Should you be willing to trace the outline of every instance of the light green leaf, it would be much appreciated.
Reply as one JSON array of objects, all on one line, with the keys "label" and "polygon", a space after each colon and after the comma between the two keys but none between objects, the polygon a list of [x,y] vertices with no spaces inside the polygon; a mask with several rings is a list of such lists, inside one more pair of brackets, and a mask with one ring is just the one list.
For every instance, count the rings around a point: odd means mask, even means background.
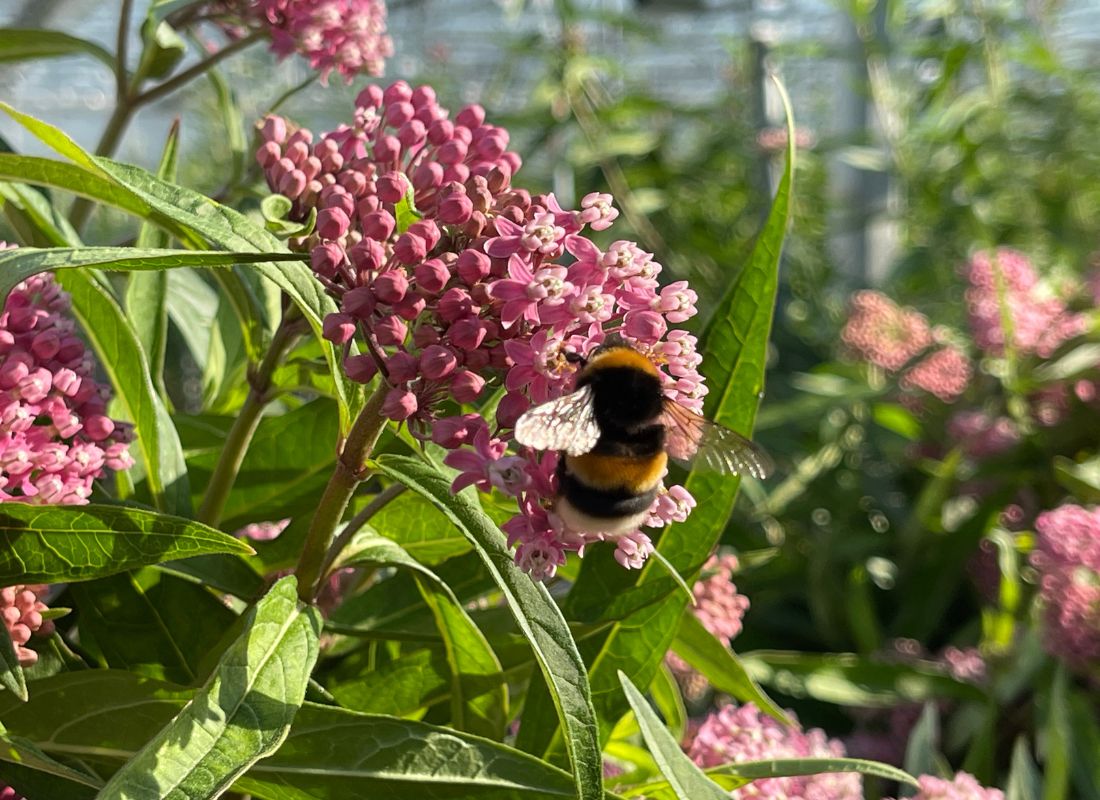
[{"label": "light green leaf", "polygon": [[914,775],[927,774],[936,774],[936,764],[940,757],[938,752],[940,735],[939,730],[939,715],[935,704],[930,701],[925,704],[920,718],[910,733],[905,755],[904,764],[906,770]]},{"label": "light green leaf", "polygon": [[160,510],[171,513],[190,514],[190,504],[187,471],[177,433],[164,405],[153,386],[144,352],[125,314],[110,292],[83,270],[64,270],[57,274],[58,281],[72,296],[72,308],[115,391],[117,401],[127,420],[134,424],[136,442],[134,446],[144,465],[145,481],[154,506]]},{"label": "light green leaf", "polygon": [[763,711],[778,719],[785,720],[786,716],[781,708],[770,699],[751,676],[739,658],[703,626],[689,608],[683,614],[672,647],[677,654],[704,676],[715,690],[728,694],[744,703],[752,702]]},{"label": "light green leaf", "polygon": [[1067,696],[1068,690],[1068,677],[1064,666],[1058,665],[1044,698],[1042,727],[1044,732],[1041,750],[1043,766],[1042,800],[1063,800],[1068,797],[1072,746]]},{"label": "light green leaf", "polygon": [[98,60],[113,71],[115,63],[114,57],[106,50],[93,42],[78,38],[59,31],[36,29],[23,29],[7,28],[0,30],[0,62],[7,62],[78,55],[88,55]]},{"label": "light green leaf", "polygon": [[649,690],[656,706],[666,721],[668,727],[677,741],[682,741],[687,725],[688,715],[680,689],[675,677],[666,662],[660,669],[650,686]]},{"label": "light green leaf", "polygon": [[158,79],[167,76],[176,66],[186,53],[186,43],[172,27],[164,22],[159,22],[152,18],[147,18],[142,26],[141,31],[144,46],[136,73],[138,79]]},{"label": "light green leaf", "polygon": [[403,233],[413,224],[422,218],[423,215],[416,209],[414,198],[414,191],[411,185],[405,195],[395,206],[395,212],[396,228],[399,233]]},{"label": "light green leaf", "polygon": [[1039,800],[1041,791],[1041,777],[1032,758],[1026,736],[1020,735],[1016,740],[1013,748],[1008,781],[1005,793],[1006,800]]},{"label": "light green leaf", "polygon": [[0,182],[0,196],[3,200],[4,212],[25,246],[77,246],[81,244],[79,236],[65,217],[50,201],[44,192],[21,184]]},{"label": "light green leaf", "polygon": [[69,781],[94,788],[102,787],[102,781],[93,774],[75,769],[52,758],[32,742],[21,737],[6,733],[0,733],[0,761],[23,766],[47,773]]},{"label": "light green leaf", "polygon": [[466,494],[451,494],[449,480],[434,467],[411,458],[396,456],[383,456],[376,462],[379,471],[435,502],[449,519],[469,538],[497,583],[521,631],[529,640],[544,679],[550,688],[559,719],[566,732],[566,744],[580,800],[594,800],[602,796],[602,762],[597,730],[584,666],[561,612],[542,584],[533,582],[515,566],[504,536],[499,529]]},{"label": "light green leaf", "polygon": [[249,553],[251,548],[232,537],[196,522],[143,510],[113,506],[35,506],[19,503],[3,503],[0,511],[0,585],[81,581],[112,575],[130,569],[193,556],[215,553]]},{"label": "light green leaf", "polygon": [[728,793],[708,778],[698,766],[688,758],[644,697],[621,670],[618,674],[627,700],[634,712],[644,739],[661,772],[666,778],[680,800],[728,800]]},{"label": "light green leaf", "polygon": [[227,650],[207,685],[162,729],[115,774],[101,792],[101,796],[156,800],[191,800],[218,797],[256,761],[275,752],[289,734],[290,725],[302,703],[310,672],[317,658],[320,615],[317,609],[298,603],[293,575],[279,580],[249,613],[242,634]]}]

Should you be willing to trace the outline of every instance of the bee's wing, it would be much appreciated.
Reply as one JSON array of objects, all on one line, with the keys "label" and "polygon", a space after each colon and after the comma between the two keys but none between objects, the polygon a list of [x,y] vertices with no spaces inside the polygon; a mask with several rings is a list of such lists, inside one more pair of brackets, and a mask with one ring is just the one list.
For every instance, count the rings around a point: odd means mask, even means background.
[{"label": "bee's wing", "polygon": [[595,446],[601,432],[596,422],[591,385],[586,385],[576,391],[528,410],[517,420],[514,437],[518,443],[540,450],[559,450],[575,456],[589,452]]},{"label": "bee's wing", "polygon": [[694,466],[721,473],[749,475],[762,480],[770,474],[774,466],[771,459],[760,447],[734,431],[710,421],[670,399],[665,399],[660,421],[665,426],[666,450],[673,459],[685,462],[693,462]]}]

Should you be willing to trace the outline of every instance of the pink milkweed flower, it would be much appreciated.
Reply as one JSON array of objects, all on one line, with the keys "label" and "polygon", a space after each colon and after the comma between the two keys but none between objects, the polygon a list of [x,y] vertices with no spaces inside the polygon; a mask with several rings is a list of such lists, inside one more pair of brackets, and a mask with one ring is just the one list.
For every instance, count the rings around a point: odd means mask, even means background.
[{"label": "pink milkweed flower", "polygon": [[917,779],[919,786],[917,794],[913,796],[911,800],[1004,800],[1004,794],[1000,789],[983,787],[971,774],[959,771],[952,780],[930,775],[920,775]]},{"label": "pink milkweed flower", "polygon": [[841,340],[854,355],[891,372],[899,370],[911,359],[932,344],[933,338],[931,329],[926,318],[914,310],[900,307],[879,291],[860,291],[852,297],[850,316],[841,333]]},{"label": "pink milkweed flower", "polygon": [[38,653],[26,646],[33,635],[44,636],[51,634],[54,630],[53,621],[43,619],[42,614],[49,609],[39,598],[48,588],[43,585],[14,585],[0,588],[0,615],[14,647],[20,665],[26,667],[37,663]]},{"label": "pink milkweed flower", "polygon": [[502,325],[506,330],[522,318],[537,324],[540,320],[539,309],[542,304],[552,306],[560,304],[573,288],[567,279],[567,270],[563,267],[546,267],[534,272],[528,264],[516,255],[512,255],[508,262],[508,278],[496,281],[489,286],[490,297],[505,302],[500,314]]}]

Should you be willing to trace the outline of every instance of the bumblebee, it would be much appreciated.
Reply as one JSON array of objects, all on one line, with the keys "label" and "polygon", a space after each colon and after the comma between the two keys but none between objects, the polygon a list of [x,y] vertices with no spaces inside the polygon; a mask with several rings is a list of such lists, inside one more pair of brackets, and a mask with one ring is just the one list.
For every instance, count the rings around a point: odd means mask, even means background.
[{"label": "bumblebee", "polygon": [[644,522],[660,488],[669,458],[682,462],[691,462],[712,471],[765,478],[771,469],[770,459],[760,448],[732,430],[713,423],[666,397],[662,391],[660,374],[651,360],[618,336],[612,336],[586,359],[574,355],[573,359],[581,364],[574,392],[527,410],[516,423],[515,438],[518,443],[540,450],[558,450],[561,456],[556,470],[560,488],[553,507],[566,525],[574,531],[618,535],[637,529]]}]

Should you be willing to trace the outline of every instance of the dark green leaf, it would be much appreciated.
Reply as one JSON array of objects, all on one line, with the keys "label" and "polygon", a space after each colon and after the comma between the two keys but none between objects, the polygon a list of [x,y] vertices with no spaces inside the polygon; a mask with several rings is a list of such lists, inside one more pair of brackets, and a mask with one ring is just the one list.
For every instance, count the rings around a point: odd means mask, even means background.
[{"label": "dark green leaf", "polygon": [[152,18],[147,18],[141,28],[142,40],[144,45],[137,72],[138,79],[157,79],[165,77],[173,70],[186,53],[186,43],[172,27],[164,22],[159,22]]},{"label": "dark green leaf", "polygon": [[621,670],[618,675],[628,702],[633,710],[646,743],[658,766],[680,800],[702,800],[707,797],[713,800],[728,800],[728,793],[708,778],[698,766],[688,758],[643,696]]},{"label": "dark green leaf", "polygon": [[0,62],[6,62],[77,55],[90,55],[114,71],[115,58],[106,50],[93,42],[81,39],[59,31],[36,29],[23,29],[7,28],[0,30]]},{"label": "dark green leaf", "polygon": [[130,569],[193,556],[215,553],[249,553],[248,546],[225,534],[196,522],[143,510],[113,506],[35,506],[18,503],[3,503],[0,509],[0,584],[51,583],[88,580],[108,576]]},{"label": "dark green leaf", "polygon": [[62,778],[75,783],[95,788],[102,787],[102,782],[96,776],[87,772],[75,769],[52,758],[32,742],[22,737],[0,732],[0,761],[21,765]]},{"label": "dark green leaf", "polygon": [[1080,797],[1100,797],[1100,761],[1094,755],[1100,752],[1100,721],[1096,716],[1095,694],[1087,689],[1073,694],[1069,707],[1071,729],[1070,738],[1073,748],[1072,760],[1074,785]]},{"label": "dark green leaf", "polygon": [[320,612],[298,602],[295,579],[290,576],[279,581],[249,613],[243,633],[227,650],[207,685],[111,778],[100,794],[104,797],[128,796],[183,800],[218,797],[257,760],[275,752],[287,737],[291,723],[303,701],[308,678],[318,654]]},{"label": "dark green leaf", "polygon": [[58,281],[71,294],[73,311],[116,392],[116,398],[127,420],[133,423],[135,431],[135,447],[144,465],[145,482],[155,506],[164,512],[186,514],[190,512],[187,471],[177,433],[165,406],[153,386],[144,352],[125,314],[110,292],[83,270],[67,270],[57,275]]},{"label": "dark green leaf", "polygon": [[150,569],[129,572],[73,586],[72,590],[80,611],[81,644],[87,650],[99,653],[109,667],[120,668],[181,684],[191,684],[203,677],[199,667],[204,658],[219,642],[223,634],[236,621],[236,615],[209,591],[195,583]]},{"label": "dark green leaf", "polygon": [[503,533],[466,494],[451,494],[449,480],[434,467],[411,458],[396,456],[382,456],[376,466],[383,473],[436,503],[446,515],[469,539],[494,577],[523,634],[529,639],[544,678],[553,696],[559,719],[566,732],[566,743],[581,800],[593,800],[602,796],[602,763],[596,725],[584,666],[562,614],[543,585],[535,583],[515,566]]},{"label": "dark green leaf", "polygon": [[28,698],[25,678],[9,631],[6,625],[0,623],[0,685],[25,702]]}]

